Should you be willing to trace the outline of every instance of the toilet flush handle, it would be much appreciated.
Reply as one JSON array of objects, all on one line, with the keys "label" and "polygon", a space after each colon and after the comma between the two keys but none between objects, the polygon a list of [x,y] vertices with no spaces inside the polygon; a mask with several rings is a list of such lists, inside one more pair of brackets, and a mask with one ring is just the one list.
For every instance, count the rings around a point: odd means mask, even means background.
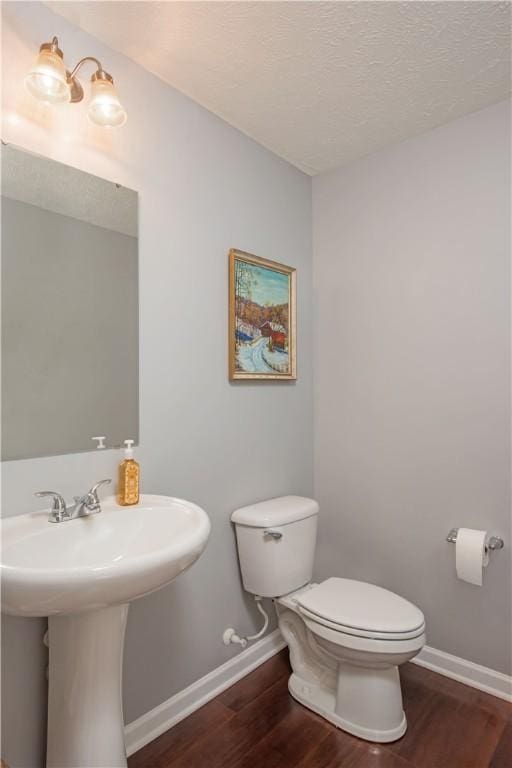
[{"label": "toilet flush handle", "polygon": [[264,536],[267,536],[272,538],[276,540],[282,539],[283,533],[279,531],[271,529],[265,529],[263,533]]}]

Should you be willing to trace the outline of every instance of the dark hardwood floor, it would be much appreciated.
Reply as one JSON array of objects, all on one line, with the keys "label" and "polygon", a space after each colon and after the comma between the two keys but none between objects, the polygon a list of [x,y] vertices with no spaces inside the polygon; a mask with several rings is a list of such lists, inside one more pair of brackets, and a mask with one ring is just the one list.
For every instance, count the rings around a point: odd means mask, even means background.
[{"label": "dark hardwood floor", "polygon": [[399,741],[385,745],[368,743],[342,732],[293,700],[287,690],[287,680],[290,673],[286,649],[128,759],[128,768],[512,768],[512,705],[412,664],[402,666],[402,682],[405,709],[409,725],[407,733]]}]

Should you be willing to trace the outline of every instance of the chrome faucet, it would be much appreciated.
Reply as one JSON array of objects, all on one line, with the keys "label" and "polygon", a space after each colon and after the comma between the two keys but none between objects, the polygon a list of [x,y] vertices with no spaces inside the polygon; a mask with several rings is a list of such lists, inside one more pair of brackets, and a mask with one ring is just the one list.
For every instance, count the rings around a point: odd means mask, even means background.
[{"label": "chrome faucet", "polygon": [[88,516],[102,511],[98,491],[99,487],[111,483],[111,479],[106,479],[98,482],[83,496],[74,496],[74,503],[68,506],[65,501],[62,495],[53,491],[39,491],[34,494],[37,498],[50,497],[53,499],[48,521],[51,522],[59,523],[82,517]]}]

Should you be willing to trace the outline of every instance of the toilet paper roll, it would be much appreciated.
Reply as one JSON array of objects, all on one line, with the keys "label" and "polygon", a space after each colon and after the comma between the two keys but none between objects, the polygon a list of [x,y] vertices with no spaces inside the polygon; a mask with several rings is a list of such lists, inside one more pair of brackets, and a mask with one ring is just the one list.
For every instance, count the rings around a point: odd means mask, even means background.
[{"label": "toilet paper roll", "polygon": [[458,578],[475,585],[481,586],[483,582],[483,568],[487,566],[489,561],[489,556],[486,547],[487,531],[463,528],[459,528],[456,540],[456,571]]}]

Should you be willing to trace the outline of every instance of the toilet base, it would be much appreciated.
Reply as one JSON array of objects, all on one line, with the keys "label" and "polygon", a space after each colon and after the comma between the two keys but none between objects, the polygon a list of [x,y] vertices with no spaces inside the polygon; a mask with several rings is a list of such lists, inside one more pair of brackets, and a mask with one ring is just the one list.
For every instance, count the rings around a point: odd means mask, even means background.
[{"label": "toilet base", "polygon": [[[396,712],[396,724],[385,730],[377,730],[359,722],[354,722],[336,713],[337,703],[336,690],[320,685],[314,685],[301,678],[294,672],[289,679],[288,688],[292,697],[300,703],[335,725],[337,727],[357,737],[368,741],[386,743],[398,740],[405,734],[407,727],[406,717],[400,704],[400,710]],[[389,718],[389,701],[387,707]]]}]

